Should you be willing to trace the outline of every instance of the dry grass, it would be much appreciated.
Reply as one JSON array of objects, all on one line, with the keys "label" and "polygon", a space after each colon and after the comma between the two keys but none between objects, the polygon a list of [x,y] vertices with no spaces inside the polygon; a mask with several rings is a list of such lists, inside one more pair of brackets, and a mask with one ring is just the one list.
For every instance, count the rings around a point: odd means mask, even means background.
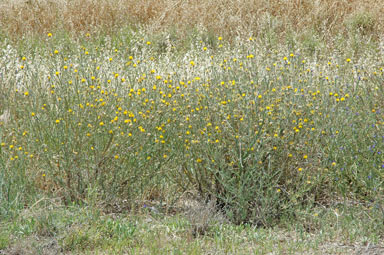
[{"label": "dry grass", "polygon": [[0,26],[4,32],[16,38],[29,33],[47,33],[57,29],[64,29],[74,34],[89,32],[104,28],[110,29],[128,25],[141,25],[153,32],[171,29],[185,31],[193,27],[202,27],[214,33],[226,36],[243,35],[257,35],[266,30],[273,31],[282,36],[288,31],[300,32],[305,31],[314,31],[323,35],[332,36],[339,33],[347,33],[352,26],[366,34],[378,36],[384,32],[384,2],[373,0],[341,0],[337,1],[329,0],[294,0],[290,1],[282,0],[218,0],[214,1],[196,0],[87,0],[0,0]]}]

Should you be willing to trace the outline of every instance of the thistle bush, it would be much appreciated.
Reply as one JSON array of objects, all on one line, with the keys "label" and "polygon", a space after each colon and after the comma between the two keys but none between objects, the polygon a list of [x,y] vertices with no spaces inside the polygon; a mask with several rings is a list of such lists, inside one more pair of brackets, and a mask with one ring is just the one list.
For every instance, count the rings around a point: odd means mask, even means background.
[{"label": "thistle bush", "polygon": [[50,33],[41,43],[45,47],[18,50],[4,40],[0,57],[2,111],[10,111],[10,121],[1,123],[0,130],[1,201],[19,201],[20,195],[45,193],[62,197],[64,201],[88,203],[92,192],[96,191],[97,199],[110,203],[126,200],[133,205],[144,199],[174,201],[187,191],[196,191],[199,197],[215,202],[217,208],[234,222],[269,226],[286,213],[294,215],[294,209],[307,204],[324,203],[336,197],[367,200],[374,200],[383,188],[382,177],[384,172],[383,143],[383,52],[366,51],[365,55],[354,57],[342,52],[327,56],[300,54],[300,47],[291,50],[286,47],[267,48],[253,38],[246,39],[232,38],[230,44],[223,37],[197,36],[185,52],[175,52],[172,39],[163,40],[161,48],[144,33],[139,32],[95,41],[88,33],[78,42],[67,43],[69,39]]}]

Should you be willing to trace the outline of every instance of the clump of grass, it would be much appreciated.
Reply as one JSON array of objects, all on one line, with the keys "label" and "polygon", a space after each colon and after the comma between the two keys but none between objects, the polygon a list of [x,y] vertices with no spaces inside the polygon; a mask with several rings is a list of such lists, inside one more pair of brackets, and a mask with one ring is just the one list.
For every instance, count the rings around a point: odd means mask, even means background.
[{"label": "clump of grass", "polygon": [[351,17],[347,21],[347,25],[349,25],[350,26],[352,31],[358,32],[364,35],[368,34],[372,34],[375,28],[377,21],[376,21],[374,16],[369,12],[358,12],[356,13],[351,15]]},{"label": "clump of grass", "polygon": [[225,218],[219,213],[214,201],[210,201],[209,203],[203,203],[194,201],[195,202],[188,205],[184,210],[186,210],[185,214],[187,218],[191,225],[191,233],[194,238],[208,234],[211,230],[211,229],[214,224],[223,223],[225,222]]}]

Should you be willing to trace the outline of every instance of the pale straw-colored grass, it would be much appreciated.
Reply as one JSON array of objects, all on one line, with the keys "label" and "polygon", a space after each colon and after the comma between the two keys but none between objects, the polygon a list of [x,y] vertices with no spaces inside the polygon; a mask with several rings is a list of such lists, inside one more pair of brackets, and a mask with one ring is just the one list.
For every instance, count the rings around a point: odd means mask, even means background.
[{"label": "pale straw-colored grass", "polygon": [[351,23],[358,28],[376,36],[380,36],[384,30],[383,26],[384,22],[384,2],[373,0],[291,0],[215,0],[211,1],[201,0],[99,0],[54,0],[0,0],[0,26],[2,30],[11,35],[18,36],[34,32],[41,33],[46,33],[59,28],[75,33],[90,32],[104,28],[110,29],[130,25],[136,25],[145,26],[149,31],[154,32],[172,29],[183,31],[196,27],[202,27],[214,33],[226,36],[245,35],[257,35],[268,29],[283,35],[288,31],[300,32],[307,31],[313,31],[329,36],[341,33],[347,33]]}]

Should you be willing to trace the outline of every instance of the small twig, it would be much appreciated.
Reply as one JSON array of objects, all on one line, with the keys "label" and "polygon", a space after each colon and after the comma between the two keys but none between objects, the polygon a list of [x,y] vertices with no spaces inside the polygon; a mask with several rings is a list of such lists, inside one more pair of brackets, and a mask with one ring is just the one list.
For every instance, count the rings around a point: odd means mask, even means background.
[{"label": "small twig", "polygon": [[40,199],[33,204],[33,205],[28,209],[31,210],[42,201],[44,200],[48,200],[48,198],[44,197]]}]

